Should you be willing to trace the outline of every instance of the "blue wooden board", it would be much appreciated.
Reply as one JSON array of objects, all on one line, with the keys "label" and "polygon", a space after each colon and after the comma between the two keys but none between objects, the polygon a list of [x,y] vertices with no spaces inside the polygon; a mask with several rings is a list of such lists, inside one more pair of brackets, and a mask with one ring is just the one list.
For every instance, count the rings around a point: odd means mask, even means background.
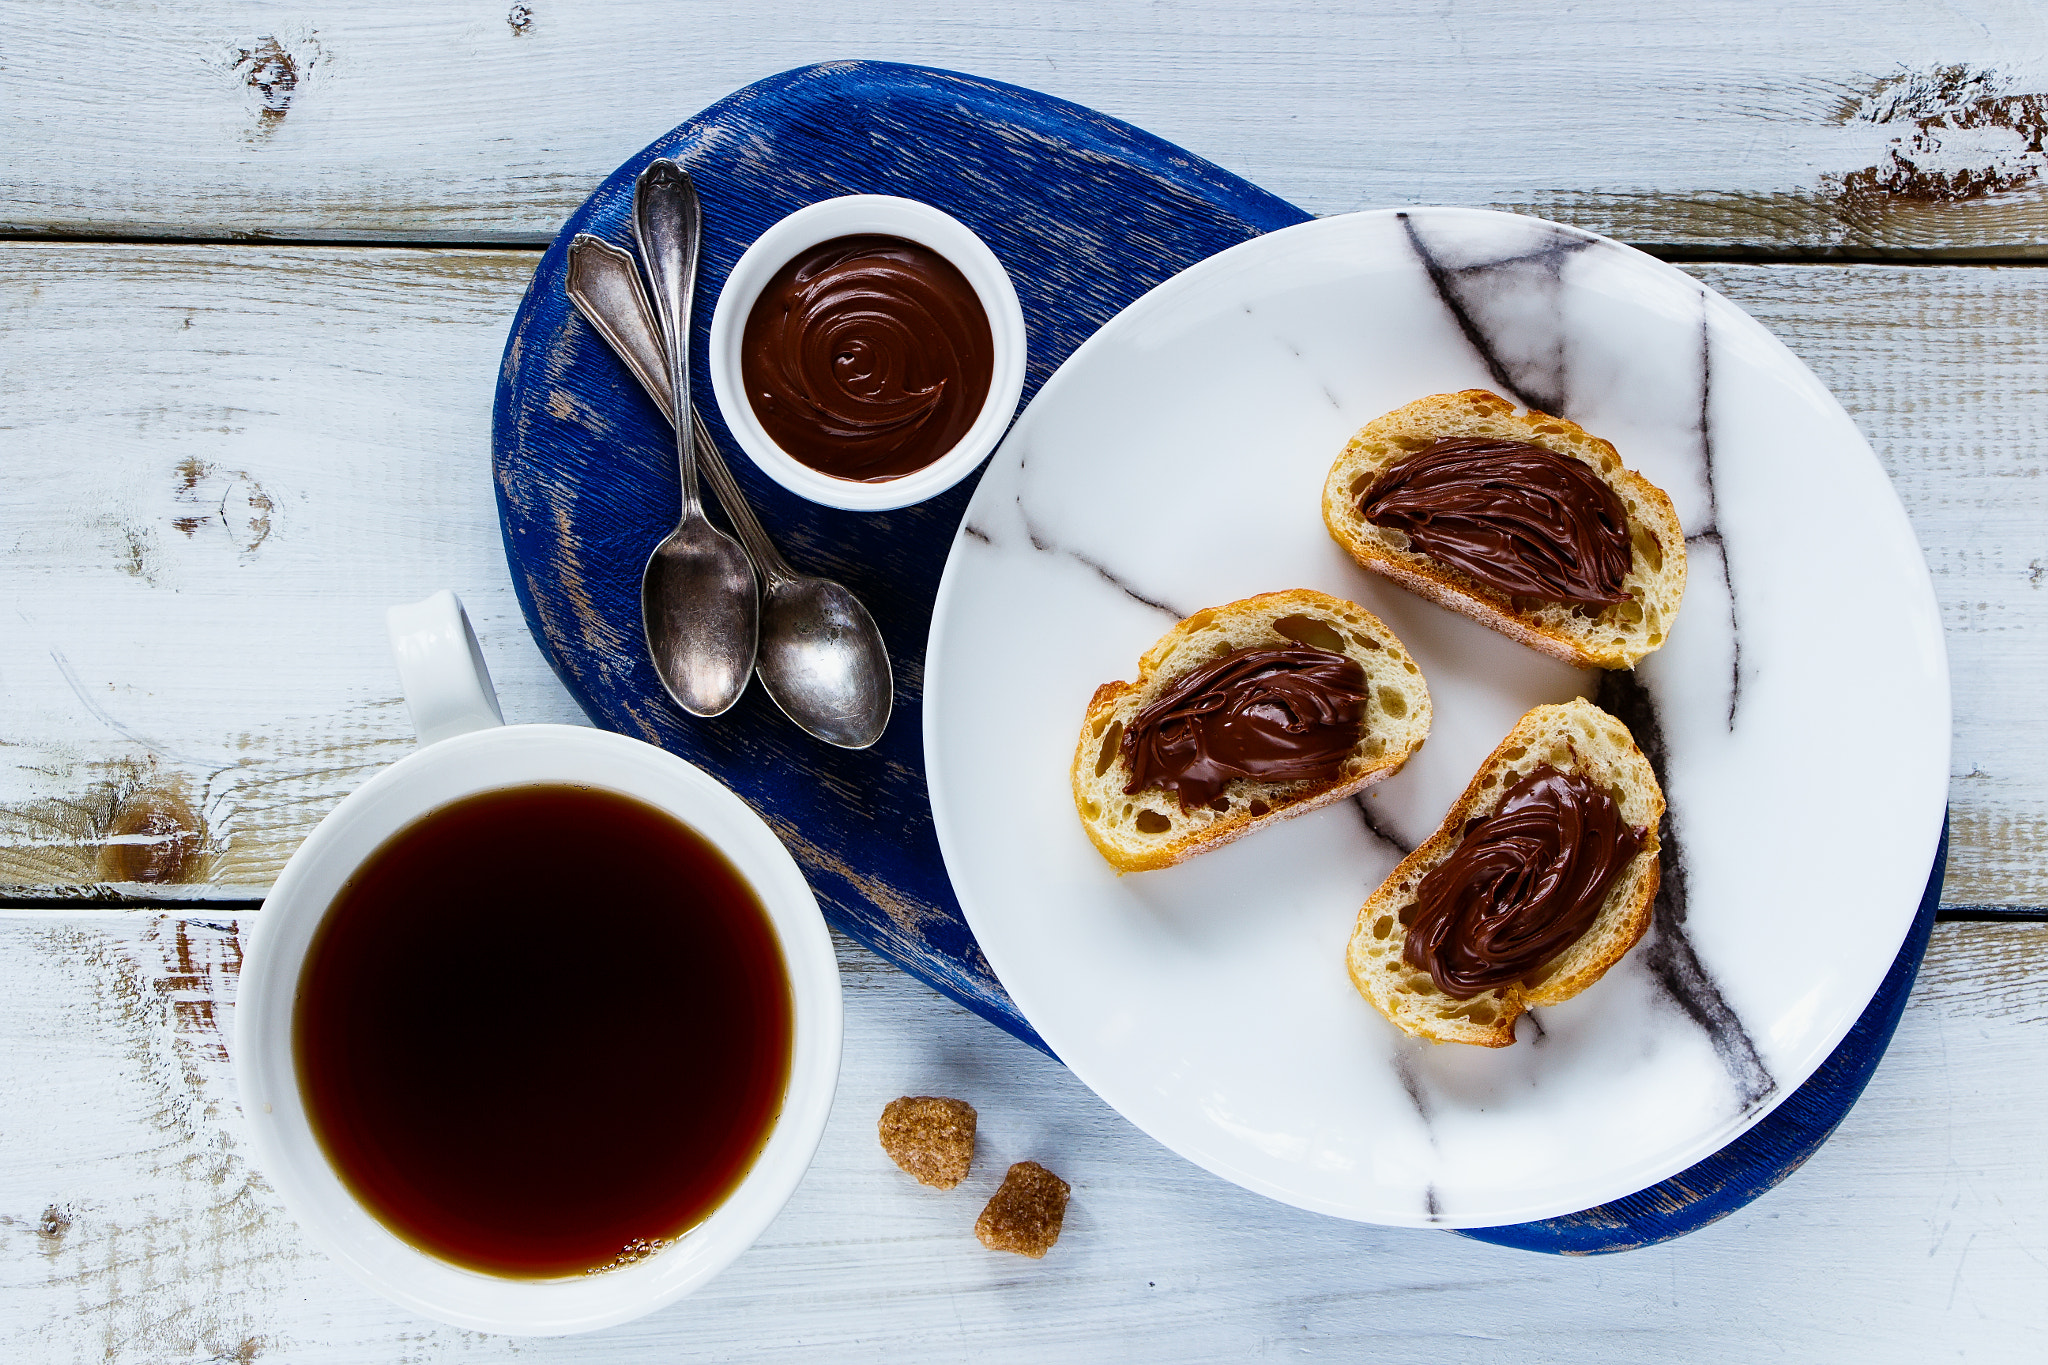
[{"label": "blue wooden board", "polygon": [[[719,102],[628,160],[569,220],[542,260],[510,331],[493,423],[496,488],[511,574],[530,627],[559,676],[597,724],[658,744],[715,774],[751,804],[789,845],[835,927],[1033,1046],[1045,1047],[1002,989],[967,928],[944,871],[927,800],[921,741],[923,651],[938,581],[974,480],[920,506],[884,514],[824,510],[780,489],[736,452],[714,404],[704,363],[712,301],[744,248],[780,216],[820,199],[851,193],[892,193],[937,205],[980,233],[1014,277],[1031,339],[1024,401],[1086,337],[1138,296],[1201,258],[1310,215],[1218,168],[1127,124],[1030,91],[950,73],[879,63],[834,63],[772,76]],[[671,705],[653,672],[641,638],[638,585],[647,552],[672,526],[678,495],[672,438],[663,417],[565,299],[566,244],[581,231],[629,248],[632,180],[658,155],[686,165],[705,203],[692,395],[767,527],[796,566],[845,581],[870,607],[892,651],[898,688],[896,712],[882,741],[866,752],[841,751],[803,735],[753,686],[725,717],[699,721]],[[1754,1197],[1816,1148],[1862,1088],[1835,1086],[1816,1115],[1800,1107],[1818,1076],[1736,1147],[1795,1114],[1796,1133],[1745,1156],[1744,1175],[1684,1184],[1717,1158],[1641,1196],[1643,1213],[1602,1211],[1474,1235],[1538,1250],[1610,1250],[1679,1235]],[[1886,1018],[1883,991],[1844,1048],[1866,1076],[1885,1046],[1925,942],[1924,925],[1899,958],[1904,980]]]}]

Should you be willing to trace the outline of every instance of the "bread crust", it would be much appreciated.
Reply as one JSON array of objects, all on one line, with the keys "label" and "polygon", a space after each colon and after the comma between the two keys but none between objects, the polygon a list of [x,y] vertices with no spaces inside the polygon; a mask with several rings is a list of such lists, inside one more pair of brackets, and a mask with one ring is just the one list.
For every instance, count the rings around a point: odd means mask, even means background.
[{"label": "bread crust", "polygon": [[[1531,648],[1579,667],[1629,668],[1664,642],[1682,599],[1686,573],[1685,537],[1668,495],[1623,465],[1613,445],[1570,422],[1532,409],[1524,411],[1490,391],[1475,389],[1425,397],[1373,420],[1353,437],[1331,468],[1323,490],[1323,516],[1331,536],[1363,566],[1436,603],[1470,617]],[[1444,437],[1481,436],[1530,442],[1584,463],[1619,496],[1629,521],[1632,563],[1625,584],[1633,598],[1590,614],[1565,604],[1513,597],[1409,546],[1404,534],[1368,523],[1359,512],[1359,496],[1381,471]]]},{"label": "bread crust", "polygon": [[[1645,935],[1660,879],[1660,826],[1666,803],[1653,771],[1623,723],[1588,701],[1576,700],[1529,710],[1487,758],[1435,833],[1399,864],[1361,908],[1346,953],[1347,967],[1357,990],[1397,1027],[1419,1038],[1497,1048],[1513,1044],[1515,1022],[1529,1007],[1561,1004],[1589,987]],[[1491,815],[1514,782],[1541,763],[1584,774],[1610,791],[1629,824],[1647,828],[1646,840],[1615,881],[1592,927],[1569,947],[1536,970],[1534,982],[1515,982],[1463,1000],[1441,993],[1427,972],[1406,962],[1404,912],[1411,912],[1422,878],[1450,855],[1463,840],[1468,822]]]},{"label": "bread crust", "polygon": [[[1096,688],[1084,715],[1070,773],[1077,814],[1094,845],[1119,873],[1166,868],[1269,825],[1345,798],[1398,772],[1426,738],[1431,718],[1428,688],[1412,656],[1381,620],[1361,606],[1308,588],[1262,594],[1198,612],[1175,625],[1140,658],[1136,682],[1112,681]],[[1356,660],[1365,671],[1371,700],[1361,740],[1335,780],[1273,783],[1237,778],[1223,792],[1226,811],[1204,806],[1183,813],[1174,794],[1155,788],[1125,795],[1131,772],[1118,751],[1123,725],[1180,675],[1233,647],[1299,644],[1335,649]]]}]

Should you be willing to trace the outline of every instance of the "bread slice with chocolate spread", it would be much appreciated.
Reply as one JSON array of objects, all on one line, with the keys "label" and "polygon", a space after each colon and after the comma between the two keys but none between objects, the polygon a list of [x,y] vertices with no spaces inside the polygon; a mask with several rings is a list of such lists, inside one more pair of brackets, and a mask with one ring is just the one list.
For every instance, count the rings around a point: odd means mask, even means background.
[{"label": "bread slice with chocolate spread", "polygon": [[[1515,1020],[1530,1007],[1562,1003],[1586,989],[1638,942],[1648,928],[1660,874],[1658,829],[1666,805],[1655,774],[1622,722],[1585,700],[1529,710],[1483,764],[1435,834],[1401,862],[1362,907],[1347,949],[1347,967],[1357,990],[1392,1022],[1409,1034],[1436,1041],[1502,1048],[1513,1043]],[[1639,840],[1613,875],[1591,923],[1559,951],[1549,952],[1502,984],[1466,995],[1446,992],[1433,969],[1410,960],[1407,942],[1443,900],[1424,901],[1424,880],[1444,866],[1499,813],[1510,790],[1537,777],[1544,766],[1583,779],[1612,800],[1630,839]],[[1516,865],[1496,859],[1484,874],[1495,884],[1515,879]],[[1488,845],[1493,850],[1527,848],[1527,838]],[[1447,885],[1468,893],[1487,882],[1454,880]],[[1510,972],[1518,965],[1510,953],[1490,965]],[[1516,927],[1526,940],[1528,925]]]},{"label": "bread slice with chocolate spread", "polygon": [[[1103,683],[1087,706],[1072,764],[1072,794],[1084,828],[1105,859],[1121,872],[1164,868],[1279,820],[1340,800],[1397,772],[1425,739],[1432,719],[1429,691],[1411,654],[1377,616],[1355,604],[1310,589],[1268,593],[1197,612],[1172,628],[1140,658],[1137,681]],[[1284,781],[1221,774],[1232,754],[1201,751],[1215,766],[1191,766],[1178,776],[1158,766],[1209,742],[1194,734],[1196,710],[1208,716],[1230,715],[1266,732],[1250,742],[1313,745],[1327,772]],[[1179,700],[1168,694],[1218,668],[1237,671],[1217,684],[1239,689],[1228,696],[1201,692]],[[1323,713],[1362,721],[1355,731],[1304,727]],[[1180,708],[1178,721],[1139,723],[1154,704]],[[1326,674],[1347,679],[1337,697],[1306,681]],[[1153,776],[1132,792],[1136,764]],[[1289,724],[1275,730],[1270,718],[1285,715]],[[1218,731],[1215,744],[1237,743]]]},{"label": "bread slice with chocolate spread", "polygon": [[[1491,392],[1476,389],[1421,398],[1374,420],[1358,432],[1332,466],[1324,487],[1323,514],[1330,533],[1360,564],[1441,605],[1460,612],[1532,648],[1577,666],[1628,669],[1666,640],[1682,599],[1686,574],[1685,536],[1669,498],[1649,481],[1624,467],[1615,447],[1569,421],[1532,410],[1523,411]],[[1582,464],[1616,497],[1626,517],[1626,567],[1618,587],[1625,600],[1576,603],[1551,596],[1510,592],[1418,548],[1405,531],[1369,521],[1360,506],[1388,470],[1444,441],[1462,438],[1528,443]]]}]

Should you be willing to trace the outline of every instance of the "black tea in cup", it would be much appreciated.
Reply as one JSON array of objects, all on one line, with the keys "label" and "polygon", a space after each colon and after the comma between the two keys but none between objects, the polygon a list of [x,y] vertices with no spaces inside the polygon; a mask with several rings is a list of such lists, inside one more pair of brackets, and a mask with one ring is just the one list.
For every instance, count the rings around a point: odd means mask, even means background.
[{"label": "black tea in cup", "polygon": [[770,920],[750,886],[708,841],[673,816],[629,796],[559,783],[485,792],[433,810],[397,833],[364,862],[330,906],[306,958],[294,1011],[293,1044],[299,1083],[313,1129],[330,1162],[357,1199],[398,1236],[435,1257],[488,1274],[529,1279],[576,1275],[640,1259],[705,1220],[745,1177],[778,1118],[790,1074],[793,1006],[786,967]]}]

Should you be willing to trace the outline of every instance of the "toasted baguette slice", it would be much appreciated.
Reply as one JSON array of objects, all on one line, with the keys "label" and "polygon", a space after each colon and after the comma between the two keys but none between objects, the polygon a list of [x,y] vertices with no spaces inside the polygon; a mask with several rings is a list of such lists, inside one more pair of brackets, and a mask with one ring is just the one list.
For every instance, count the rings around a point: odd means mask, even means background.
[{"label": "toasted baguette slice", "polygon": [[[1360,564],[1439,604],[1462,613],[1534,649],[1580,667],[1628,668],[1664,643],[1683,596],[1686,573],[1685,537],[1668,496],[1639,475],[1623,467],[1614,446],[1570,422],[1532,409],[1524,413],[1491,392],[1477,389],[1425,397],[1376,419],[1354,436],[1328,473],[1323,496],[1324,519],[1331,534]],[[1524,441],[1584,462],[1618,495],[1628,516],[1633,562],[1623,582],[1632,599],[1601,609],[1506,594],[1412,547],[1406,534],[1365,521],[1358,501],[1382,471],[1442,438],[1478,437]]]},{"label": "toasted baguette slice", "polygon": [[[1396,773],[1424,740],[1431,724],[1431,703],[1424,679],[1408,651],[1377,617],[1359,606],[1311,589],[1269,593],[1197,612],[1171,629],[1140,659],[1137,682],[1108,682],[1097,689],[1085,713],[1072,767],[1074,802],[1090,839],[1119,872],[1164,868],[1271,823],[1339,800]],[[1364,668],[1370,700],[1361,739],[1334,780],[1272,783],[1242,777],[1230,782],[1216,804],[1182,812],[1177,794],[1154,787],[1126,796],[1131,774],[1119,751],[1126,724],[1179,676],[1237,648],[1303,644],[1345,654]]]},{"label": "toasted baguette slice", "polygon": [[[1562,1003],[1590,986],[1640,939],[1648,927],[1660,869],[1658,828],[1666,804],[1654,773],[1623,723],[1587,701],[1532,708],[1489,756],[1434,835],[1400,863],[1362,908],[1347,951],[1347,967],[1359,992],[1403,1031],[1434,1041],[1505,1047],[1514,1041],[1514,1021],[1529,1007]],[[1628,824],[1649,830],[1644,843],[1610,889],[1600,915],[1582,937],[1539,970],[1533,984],[1516,983],[1461,1000],[1441,992],[1428,973],[1403,959],[1408,923],[1422,878],[1447,858],[1462,841],[1468,822],[1492,815],[1509,787],[1545,762],[1563,771],[1583,774],[1610,792]]]}]

